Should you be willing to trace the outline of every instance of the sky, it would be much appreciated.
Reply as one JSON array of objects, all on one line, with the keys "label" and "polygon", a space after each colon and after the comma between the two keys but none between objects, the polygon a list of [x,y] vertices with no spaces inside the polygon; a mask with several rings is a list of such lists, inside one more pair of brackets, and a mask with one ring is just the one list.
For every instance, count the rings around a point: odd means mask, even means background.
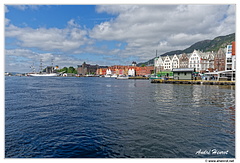
[{"label": "sky", "polygon": [[34,65],[37,69],[40,64],[40,58],[43,62],[43,66],[47,66],[51,65],[51,60],[61,68],[71,66],[76,67],[84,62],[91,64],[96,64],[104,66],[121,65],[130,65],[134,60],[138,63],[148,61],[156,56],[156,49],[160,55],[173,50],[182,50],[199,41],[209,39],[213,39],[218,36],[228,35],[236,32],[236,6],[225,4],[192,5],[182,4],[177,5],[157,4],[152,5],[148,4],[135,4],[119,5],[115,4],[113,5],[4,5],[5,21],[4,33],[5,35],[5,45],[4,49],[5,57],[5,72],[31,72],[30,66]]}]

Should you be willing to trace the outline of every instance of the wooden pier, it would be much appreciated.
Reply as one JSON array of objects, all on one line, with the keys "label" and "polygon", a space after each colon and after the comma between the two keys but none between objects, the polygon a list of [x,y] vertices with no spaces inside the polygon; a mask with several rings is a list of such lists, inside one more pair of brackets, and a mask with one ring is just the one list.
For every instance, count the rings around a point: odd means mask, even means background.
[{"label": "wooden pier", "polygon": [[162,83],[177,84],[196,84],[211,85],[235,85],[235,81],[222,81],[206,80],[176,80],[168,79],[170,80],[157,79],[153,79],[152,78],[151,83]]}]

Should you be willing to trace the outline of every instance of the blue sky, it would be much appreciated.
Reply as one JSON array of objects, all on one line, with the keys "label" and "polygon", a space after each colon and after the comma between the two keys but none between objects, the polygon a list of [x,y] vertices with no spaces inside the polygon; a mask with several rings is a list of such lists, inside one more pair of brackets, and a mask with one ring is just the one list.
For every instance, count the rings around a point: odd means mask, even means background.
[{"label": "blue sky", "polygon": [[18,6],[14,6],[8,5],[7,7],[10,12],[6,12],[6,17],[13,21],[15,26],[24,27],[28,26],[34,28],[41,28],[39,27],[52,28],[56,27],[59,28],[66,28],[68,20],[74,19],[76,23],[83,27],[86,26],[86,28],[92,28],[97,24],[102,21],[107,21],[113,18],[115,18],[115,16],[104,13],[100,13],[96,14],[95,10],[96,6],[94,5],[35,5],[23,7]]},{"label": "blue sky", "polygon": [[133,61],[140,62],[147,61],[155,56],[155,51],[158,50],[159,55],[169,51],[187,48],[195,42],[207,39],[212,39],[218,36],[230,34],[235,32],[235,5],[142,5],[132,5],[5,5],[5,72],[31,72],[29,67],[33,64],[38,65],[41,58],[46,66],[50,64],[52,58],[55,64],[61,67],[68,66],[72,66],[76,67],[84,62],[101,65],[129,65]]}]

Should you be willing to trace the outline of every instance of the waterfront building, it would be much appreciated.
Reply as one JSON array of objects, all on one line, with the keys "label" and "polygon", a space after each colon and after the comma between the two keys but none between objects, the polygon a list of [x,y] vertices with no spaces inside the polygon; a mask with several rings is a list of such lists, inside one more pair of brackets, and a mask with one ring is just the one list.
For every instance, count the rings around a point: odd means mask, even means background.
[{"label": "waterfront building", "polygon": [[112,75],[112,73],[111,69],[107,69],[106,74],[107,75]]},{"label": "waterfront building", "polygon": [[177,80],[193,80],[193,74],[195,71],[195,69],[193,68],[177,68],[179,69],[174,69],[172,70],[173,74],[173,78]]},{"label": "waterfront building", "polygon": [[232,82],[233,81],[235,80],[236,62],[236,58],[235,47],[235,42],[231,42],[233,43],[231,45],[227,45],[226,54],[226,65],[225,70],[229,72],[227,73],[231,75],[228,75],[228,80],[230,77]]},{"label": "waterfront building", "polygon": [[136,76],[135,71],[132,67],[132,70],[131,67],[128,71],[128,76]]},{"label": "waterfront building", "polygon": [[48,73],[54,73],[54,69],[55,70],[53,66],[48,66],[45,68],[45,72]]},{"label": "waterfront building", "polygon": [[154,60],[154,68],[156,72],[156,73],[161,72],[163,69],[164,71],[163,61],[163,57],[159,56],[160,57],[156,57]]},{"label": "waterfront building", "polygon": [[232,42],[232,45],[227,45],[226,54],[226,65],[225,70],[228,71],[228,70],[231,71],[235,71],[236,69],[236,62],[235,47],[235,42]]},{"label": "waterfront building", "polygon": [[132,66],[136,67],[137,64],[134,60],[132,63]]},{"label": "waterfront building", "polygon": [[184,53],[182,54],[180,54],[179,57],[179,68],[188,68],[189,66],[189,56],[191,55]]},{"label": "waterfront building", "polygon": [[99,67],[98,65],[94,65],[86,64],[85,61],[82,65],[78,65],[77,72],[77,73],[82,75],[91,74],[96,74],[96,72]]},{"label": "waterfront building", "polygon": [[116,65],[105,68],[101,68],[101,66],[97,69],[96,74],[101,75],[124,75],[129,76],[127,75],[134,76],[144,76],[149,75],[154,73],[154,66],[150,66],[140,67],[136,66],[137,64],[136,62],[132,62],[132,64],[127,66],[120,65]]},{"label": "waterfront building", "polygon": [[175,54],[172,58],[172,69],[180,68],[179,67],[179,57]]},{"label": "waterfront building", "polygon": [[163,64],[164,66],[164,70],[172,70],[172,61],[171,57],[167,55],[164,59]]},{"label": "waterfront building", "polygon": [[190,55],[189,60],[189,68],[195,68],[196,72],[200,72],[203,73],[201,72],[213,71],[214,65],[214,56],[213,52],[203,52],[198,50],[194,50],[192,54]]},{"label": "waterfront building", "polygon": [[146,76],[154,73],[154,66],[146,66],[144,67],[135,67],[136,72],[136,76]]},{"label": "waterfront building", "polygon": [[224,71],[225,69],[226,54],[226,48],[220,48],[216,54],[214,58],[214,67],[215,71]]},{"label": "waterfront building", "polygon": [[200,54],[201,52],[196,50],[195,49],[189,58],[189,68],[195,68],[196,70],[196,71],[200,72],[201,67],[200,66],[200,62],[201,58]]},{"label": "waterfront building", "polygon": [[212,72],[214,68],[214,56],[213,52],[207,52],[205,53],[200,53],[201,58],[199,59],[201,60],[200,65],[200,72],[210,72],[208,71]]},{"label": "waterfront building", "polygon": [[106,72],[108,68],[108,66],[99,66],[99,67],[96,72],[97,75],[106,75]]}]

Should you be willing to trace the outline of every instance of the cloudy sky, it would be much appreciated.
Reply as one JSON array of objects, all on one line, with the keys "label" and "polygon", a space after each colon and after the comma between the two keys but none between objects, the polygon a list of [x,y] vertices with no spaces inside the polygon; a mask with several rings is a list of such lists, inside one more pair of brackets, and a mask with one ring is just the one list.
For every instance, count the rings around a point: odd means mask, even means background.
[{"label": "cloudy sky", "polygon": [[153,5],[5,5],[5,72],[31,72],[30,66],[34,64],[38,68],[40,59],[42,59],[45,66],[50,65],[53,58],[55,64],[61,67],[68,66],[72,66],[76,67],[84,62],[101,65],[129,65],[133,61],[140,62],[154,58],[156,49],[159,55],[172,50],[182,50],[199,41],[208,39],[212,39],[218,36],[231,34],[235,32],[236,10],[235,5],[219,5],[215,4],[211,5]]}]

